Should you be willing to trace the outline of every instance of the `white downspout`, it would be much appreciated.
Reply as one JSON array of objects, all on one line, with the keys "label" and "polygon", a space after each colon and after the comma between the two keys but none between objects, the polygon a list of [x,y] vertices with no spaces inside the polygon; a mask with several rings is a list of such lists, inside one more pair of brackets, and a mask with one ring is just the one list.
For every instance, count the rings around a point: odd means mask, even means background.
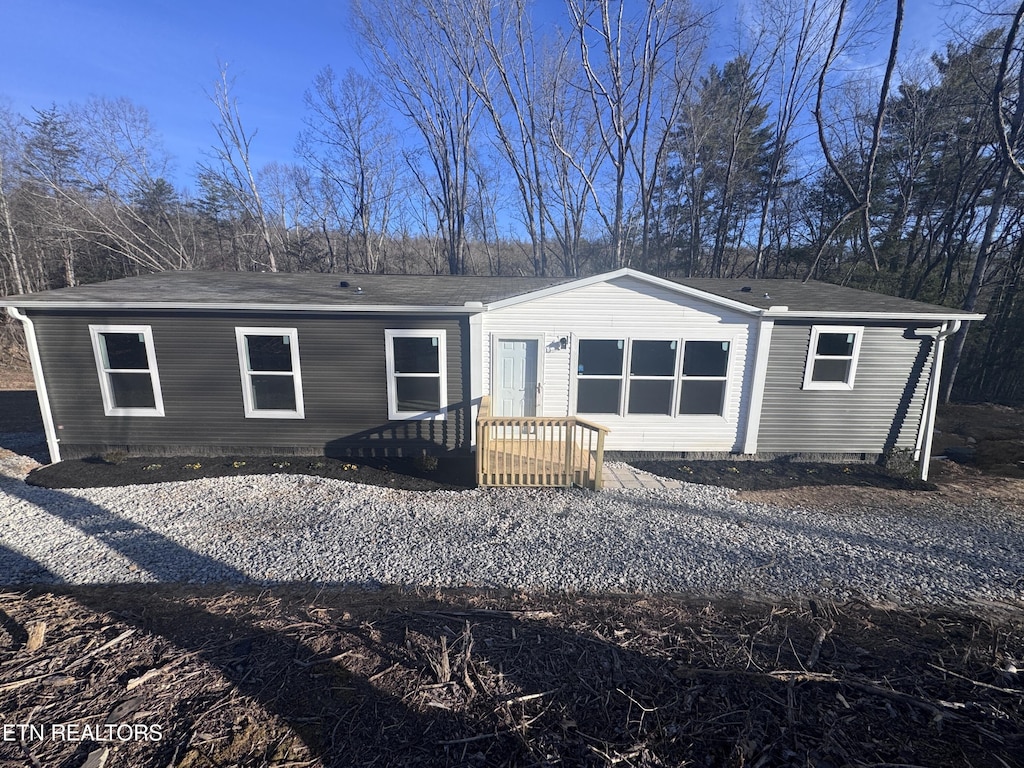
[{"label": "white downspout", "polygon": [[32,370],[51,463],[61,462],[59,443],[54,424],[40,358],[36,336],[33,322],[28,316],[20,312],[16,307],[8,306],[7,310],[9,315],[22,323],[24,328],[28,353]]},{"label": "white downspout", "polygon": [[945,322],[936,337],[936,346],[932,374],[929,383],[925,413],[925,421],[921,428],[924,437],[920,461],[920,479],[925,482],[928,478],[929,467],[931,456],[933,435],[941,375],[945,340],[959,330],[961,326],[961,320],[953,320],[952,324]]}]

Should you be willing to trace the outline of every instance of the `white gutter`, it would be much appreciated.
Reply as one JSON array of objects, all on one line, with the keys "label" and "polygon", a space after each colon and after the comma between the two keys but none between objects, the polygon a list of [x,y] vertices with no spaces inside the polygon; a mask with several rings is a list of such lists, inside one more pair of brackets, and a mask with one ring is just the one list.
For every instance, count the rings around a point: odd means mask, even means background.
[{"label": "white gutter", "polygon": [[10,316],[21,322],[24,328],[27,347],[31,365],[51,463],[61,462],[59,443],[54,424],[40,358],[34,325],[30,318],[19,311],[16,307],[8,306],[7,310]]},{"label": "white gutter", "polygon": [[933,434],[940,384],[945,340],[957,332],[961,326],[961,320],[955,319],[950,322],[944,323],[936,338],[936,345],[932,369],[921,428],[923,437],[923,445],[920,457],[920,479],[925,482],[928,478],[929,466],[931,458]]},{"label": "white gutter", "polygon": [[838,312],[826,311],[820,312],[798,311],[790,311],[786,308],[772,307],[761,312],[763,317],[782,319],[799,319],[812,320],[816,319],[835,320],[849,320],[853,319],[867,321],[912,321],[933,322],[937,320],[970,321],[980,321],[985,319],[986,314],[958,313],[952,312],[940,314],[931,314],[896,312]]}]

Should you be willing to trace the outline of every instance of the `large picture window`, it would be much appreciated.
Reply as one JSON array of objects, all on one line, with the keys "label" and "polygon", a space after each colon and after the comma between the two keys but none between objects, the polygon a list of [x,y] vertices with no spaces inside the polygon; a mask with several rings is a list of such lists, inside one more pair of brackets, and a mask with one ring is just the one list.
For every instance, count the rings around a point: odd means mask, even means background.
[{"label": "large picture window", "polygon": [[624,340],[604,340],[584,339],[579,341],[577,369],[577,395],[576,412],[586,414],[619,414],[623,387]]},{"label": "large picture window", "polygon": [[683,362],[680,380],[679,413],[683,415],[723,415],[727,383],[730,341],[711,341],[689,340],[684,343]]},{"label": "large picture window", "polygon": [[582,339],[578,342],[578,355],[575,380],[576,394],[576,414],[635,415],[710,415],[723,416],[726,410],[731,342],[726,340]]},{"label": "large picture window", "polygon": [[105,415],[110,416],[165,416],[151,327],[140,325],[118,325],[108,326],[90,325],[89,329],[98,373]]},{"label": "large picture window", "polygon": [[446,351],[446,333],[442,330],[389,330],[385,330],[388,409],[388,419],[425,419],[444,418],[447,410]]},{"label": "large picture window", "polygon": [[630,353],[629,391],[627,412],[631,414],[661,414],[672,415],[672,397],[675,380],[677,341],[658,341],[636,340],[631,343]]},{"label": "large picture window", "polygon": [[293,328],[236,328],[236,335],[242,384],[244,410],[246,418],[304,418],[304,412],[297,330]]},{"label": "large picture window", "polygon": [[861,340],[864,327],[812,326],[803,384],[803,389],[853,389]]}]

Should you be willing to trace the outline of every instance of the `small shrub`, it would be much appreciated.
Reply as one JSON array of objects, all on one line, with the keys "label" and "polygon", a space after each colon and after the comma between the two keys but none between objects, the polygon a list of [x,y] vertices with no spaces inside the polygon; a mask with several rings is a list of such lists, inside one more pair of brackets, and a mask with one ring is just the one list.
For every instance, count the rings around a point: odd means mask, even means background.
[{"label": "small shrub", "polygon": [[341,468],[344,471],[353,471],[358,470],[358,465],[348,463],[344,463]]},{"label": "small shrub", "polygon": [[239,460],[237,460],[232,462],[232,466],[237,469],[245,466],[247,462]]},{"label": "small shrub", "polygon": [[118,450],[112,450],[103,454],[102,458],[105,463],[112,465],[118,465],[124,462],[128,458],[128,454],[124,451]]},{"label": "small shrub", "polygon": [[201,463],[197,462],[187,464],[182,468],[188,469],[197,470],[202,467]]},{"label": "small shrub", "polygon": [[273,465],[275,468],[279,468],[281,469],[286,468],[291,466],[289,461],[283,461],[281,462],[274,462]]},{"label": "small shrub", "polygon": [[436,456],[428,454],[424,454],[417,456],[414,460],[414,466],[418,471],[425,472],[435,471],[438,467],[439,461]]},{"label": "small shrub", "polygon": [[143,467],[143,471],[151,471],[159,469],[163,466],[158,463],[153,463],[155,464],[150,464]]},{"label": "small shrub", "polygon": [[318,470],[323,469],[326,465],[324,461],[317,460],[309,463],[309,468],[311,469]]}]

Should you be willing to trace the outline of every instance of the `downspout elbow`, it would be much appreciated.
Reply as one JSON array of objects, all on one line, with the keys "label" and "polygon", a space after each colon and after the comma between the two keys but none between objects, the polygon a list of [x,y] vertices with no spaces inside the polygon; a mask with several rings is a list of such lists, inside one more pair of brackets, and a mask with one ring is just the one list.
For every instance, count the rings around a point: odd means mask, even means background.
[{"label": "downspout elbow", "polygon": [[7,311],[10,316],[22,324],[24,329],[27,349],[31,366],[51,464],[61,461],[60,449],[52,414],[38,347],[34,323],[29,317],[14,306],[7,306]]}]

